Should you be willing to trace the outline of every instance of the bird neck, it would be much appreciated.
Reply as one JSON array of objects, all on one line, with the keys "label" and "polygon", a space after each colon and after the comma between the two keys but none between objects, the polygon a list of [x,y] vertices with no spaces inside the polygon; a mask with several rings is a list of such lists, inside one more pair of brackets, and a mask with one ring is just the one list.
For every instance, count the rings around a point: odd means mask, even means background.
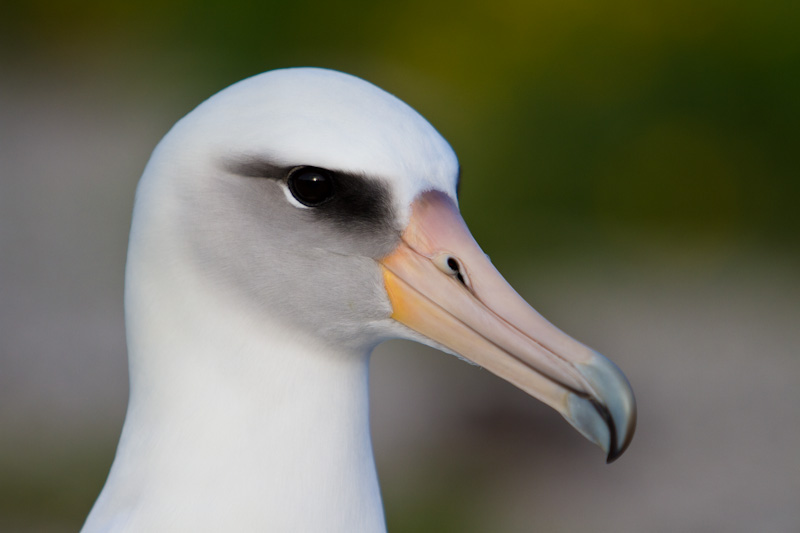
[{"label": "bird neck", "polygon": [[205,302],[173,285],[182,298],[159,297],[173,302],[169,306],[151,305],[157,295],[144,286],[132,291],[129,277],[126,298],[131,387],[130,400],[122,434],[108,480],[84,527],[84,531],[109,530],[142,531],[349,531],[385,531],[385,524],[369,434],[368,391],[369,353],[337,351],[302,334],[266,321],[258,324],[224,297]]}]

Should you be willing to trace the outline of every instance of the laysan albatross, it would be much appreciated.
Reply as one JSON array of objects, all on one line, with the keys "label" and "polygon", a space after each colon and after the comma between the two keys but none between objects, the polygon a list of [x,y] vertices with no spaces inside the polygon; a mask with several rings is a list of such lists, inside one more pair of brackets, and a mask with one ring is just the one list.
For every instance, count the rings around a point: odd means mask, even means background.
[{"label": "laysan albatross", "polygon": [[368,366],[371,349],[388,338],[407,338],[442,349],[482,366],[550,406],[614,460],[627,448],[635,427],[635,403],[627,379],[612,362],[558,330],[534,310],[506,283],[470,235],[457,209],[458,160],[450,146],[426,120],[397,98],[358,78],[326,69],[298,68],[272,71],[241,81],[210,98],[177,123],[155,149],[137,188],[126,269],[125,304],[130,376],[129,405],[116,455],[105,485],[82,531],[382,532],[386,529],[370,438],[368,414]]}]

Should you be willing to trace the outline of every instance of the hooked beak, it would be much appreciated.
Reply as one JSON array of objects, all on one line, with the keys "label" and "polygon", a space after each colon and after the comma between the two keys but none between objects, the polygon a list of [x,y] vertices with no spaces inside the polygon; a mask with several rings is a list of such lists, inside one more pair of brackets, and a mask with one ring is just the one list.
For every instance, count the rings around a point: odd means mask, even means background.
[{"label": "hooked beak", "polygon": [[630,443],[636,425],[636,408],[632,390],[626,378],[614,363],[560,331],[525,302],[497,271],[472,237],[455,204],[446,194],[436,191],[422,193],[413,203],[410,220],[398,247],[381,261],[385,285],[393,310],[392,318],[465,358],[485,368],[553,408],[583,435],[603,449],[609,463],[619,457]]}]

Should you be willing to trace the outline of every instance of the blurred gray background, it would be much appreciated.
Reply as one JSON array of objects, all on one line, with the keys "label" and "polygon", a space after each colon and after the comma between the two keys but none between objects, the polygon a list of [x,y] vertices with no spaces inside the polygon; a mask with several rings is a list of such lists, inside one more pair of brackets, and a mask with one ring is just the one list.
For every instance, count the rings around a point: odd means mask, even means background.
[{"label": "blurred gray background", "polygon": [[409,2],[395,6],[365,2],[307,2],[140,3],[126,6],[102,3],[10,2],[0,9],[0,531],[76,531],[107,475],[124,415],[127,391],[122,289],[127,233],[136,182],[155,144],[174,122],[208,96],[243,77],[280,66],[313,65],[341,69],[366,78],[402,98],[429,119],[457,149],[463,169],[461,210],[477,239],[520,293],[559,327],[612,358],[627,373],[639,401],[639,428],[629,451],[612,466],[557,415],[487,372],[410,343],[387,343],[376,350],[371,371],[373,440],[391,532],[655,531],[800,531],[800,238],[798,135],[800,120],[800,43],[796,2],[672,2],[666,5],[607,2]]}]

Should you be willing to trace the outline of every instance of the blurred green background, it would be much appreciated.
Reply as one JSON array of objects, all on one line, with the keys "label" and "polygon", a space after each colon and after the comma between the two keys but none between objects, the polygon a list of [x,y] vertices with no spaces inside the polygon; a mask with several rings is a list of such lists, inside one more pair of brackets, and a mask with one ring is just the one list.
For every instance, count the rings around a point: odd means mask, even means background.
[{"label": "blurred green background", "polygon": [[427,117],[457,150],[462,167],[461,207],[477,239],[521,293],[559,326],[611,356],[628,374],[642,406],[640,431],[628,455],[610,468],[555,416],[519,393],[468,366],[407,344],[381,346],[373,368],[373,430],[390,531],[645,531],[795,531],[800,529],[800,448],[798,332],[800,313],[800,164],[800,5],[795,1],[503,1],[305,2],[5,2],[0,9],[0,460],[0,529],[12,531],[76,531],[103,483],[121,425],[127,391],[121,293],[126,237],[136,181],[154,145],[173,123],[206,97],[242,78],[278,67],[314,65],[352,72],[395,94]]}]

